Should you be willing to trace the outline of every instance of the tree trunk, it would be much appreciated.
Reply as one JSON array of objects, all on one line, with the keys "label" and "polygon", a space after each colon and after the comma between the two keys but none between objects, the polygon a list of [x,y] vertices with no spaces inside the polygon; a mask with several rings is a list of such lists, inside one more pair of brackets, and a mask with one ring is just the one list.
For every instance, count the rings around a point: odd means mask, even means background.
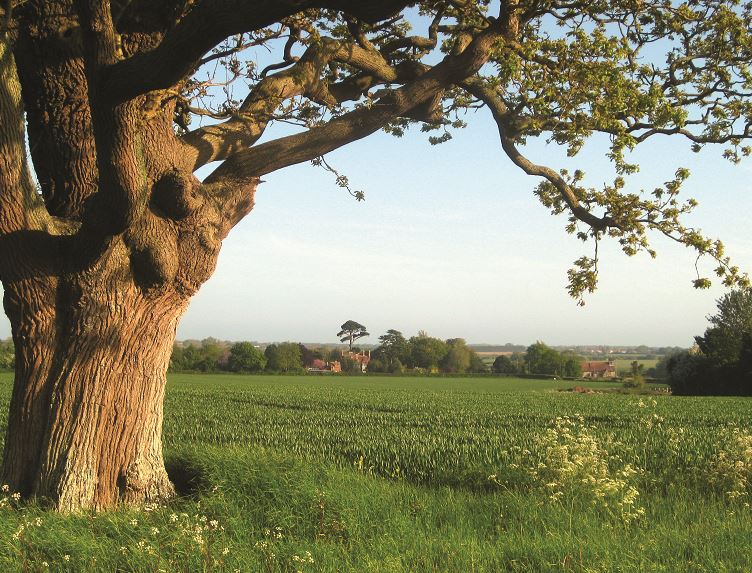
[{"label": "tree trunk", "polygon": [[[16,372],[5,446],[2,483],[25,496],[44,496],[62,511],[106,508],[121,503],[141,503],[169,498],[174,492],[164,468],[161,437],[166,376],[178,322],[193,295],[214,269],[222,239],[232,219],[213,217],[214,207],[205,205],[192,216],[203,222],[197,231],[174,232],[165,229],[145,243],[121,237],[112,239],[107,249],[82,271],[67,274],[51,261],[48,268],[32,267],[29,271],[3,277],[5,292],[4,305],[11,322],[16,350]],[[245,198],[235,203],[235,217],[251,210],[254,185],[235,189]],[[52,250],[51,260],[67,261],[65,240],[41,243]],[[17,251],[22,259],[31,242],[24,234]],[[165,250],[173,259],[163,261]]]},{"label": "tree trunk", "polygon": [[[4,307],[11,323],[16,352],[16,370],[5,444],[1,483],[26,497],[41,496],[63,511],[162,500],[175,493],[164,468],[161,437],[166,373],[179,320],[195,292],[213,274],[221,243],[231,228],[252,209],[257,177],[230,177],[201,184],[193,175],[193,157],[174,132],[175,93],[155,91],[123,104],[98,100],[98,68],[84,61],[79,19],[72,0],[28,2],[25,23],[17,41],[18,67],[11,50],[12,38],[0,31],[0,274],[4,290]],[[140,21],[130,35],[122,35],[123,51],[147,49],[160,32],[148,27],[154,22]],[[107,26],[108,13],[92,12],[84,34],[95,35]],[[36,187],[26,161],[26,125],[41,187]]]},{"label": "tree trunk", "polygon": [[118,272],[128,260],[126,247],[121,243],[112,249],[106,267],[59,282],[54,321],[46,321],[47,312],[28,311],[29,299],[44,297],[38,288],[20,294],[11,284],[6,293],[6,307],[12,320],[17,354],[17,366],[5,452],[3,482],[22,494],[47,497],[61,510],[110,507],[119,502],[135,503],[165,499],[174,493],[163,464],[161,434],[166,373],[178,320],[186,308],[187,299],[172,292],[151,298]]},{"label": "tree trunk", "polygon": [[68,251],[81,252],[72,237],[44,237],[38,249],[50,251],[48,258],[29,251],[35,235],[22,231],[15,252],[19,259],[43,261],[20,272],[3,276],[5,309],[10,319],[16,348],[16,372],[5,445],[2,483],[25,496],[47,497],[60,511],[111,507],[119,503],[141,503],[169,498],[174,492],[163,466],[161,434],[166,376],[178,322],[192,296],[213,271],[222,240],[230,226],[252,207],[253,185],[233,188],[240,198],[232,203],[232,217],[218,217],[215,203],[203,203],[182,227],[165,227],[150,234],[148,241],[127,234],[111,239],[106,249],[81,270],[66,273],[70,260],[80,260]]},{"label": "tree trunk", "polygon": [[[151,183],[153,208],[146,210],[128,232],[114,236],[94,249],[85,244],[86,237],[48,234],[38,231],[16,231],[5,236],[0,267],[11,270],[3,272],[4,305],[11,322],[16,352],[16,372],[5,445],[2,483],[25,496],[47,497],[60,511],[111,507],[120,502],[135,503],[164,499],[174,494],[163,464],[161,435],[166,375],[178,322],[197,288],[213,273],[223,237],[236,222],[251,210],[257,180],[232,182],[228,187],[202,186],[189,177],[179,177],[173,169]],[[222,202],[209,200],[220,193]]]}]

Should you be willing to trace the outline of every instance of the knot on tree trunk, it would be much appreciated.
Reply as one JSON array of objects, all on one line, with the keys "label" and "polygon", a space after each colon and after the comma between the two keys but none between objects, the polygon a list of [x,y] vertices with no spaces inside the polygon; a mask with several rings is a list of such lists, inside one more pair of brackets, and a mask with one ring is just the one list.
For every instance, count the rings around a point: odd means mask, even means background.
[{"label": "knot on tree trunk", "polygon": [[130,259],[135,281],[142,289],[149,290],[161,287],[175,278],[178,269],[177,248],[156,248],[150,247],[132,250]]},{"label": "knot on tree trunk", "polygon": [[173,169],[163,174],[154,184],[152,190],[152,205],[167,218],[174,220],[180,220],[188,216],[202,205],[203,199],[198,191],[199,185],[192,174]]},{"label": "knot on tree trunk", "polygon": [[134,282],[144,290],[150,290],[157,289],[172,282],[177,274],[180,263],[179,259],[176,233],[172,225],[168,222],[147,212],[137,226],[126,235],[126,243],[130,250],[130,261]]}]

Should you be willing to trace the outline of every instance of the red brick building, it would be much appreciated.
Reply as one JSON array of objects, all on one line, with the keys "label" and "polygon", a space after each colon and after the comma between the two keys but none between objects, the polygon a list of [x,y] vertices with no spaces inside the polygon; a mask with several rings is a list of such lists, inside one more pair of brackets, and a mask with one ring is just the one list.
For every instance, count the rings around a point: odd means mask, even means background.
[{"label": "red brick building", "polygon": [[601,379],[617,378],[617,374],[614,362],[610,360],[606,361],[596,361],[582,362],[581,366],[582,368],[582,378]]}]

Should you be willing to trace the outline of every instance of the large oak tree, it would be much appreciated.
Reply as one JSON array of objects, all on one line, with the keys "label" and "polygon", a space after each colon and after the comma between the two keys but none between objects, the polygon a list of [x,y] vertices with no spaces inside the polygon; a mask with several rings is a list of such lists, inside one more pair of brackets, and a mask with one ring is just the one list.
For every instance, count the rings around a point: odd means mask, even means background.
[{"label": "large oak tree", "polygon": [[[666,135],[684,137],[696,148],[720,142],[731,161],[746,153],[751,122],[750,4],[733,1],[603,0],[425,0],[1,0],[0,17],[0,272],[16,350],[16,370],[1,481],[25,496],[45,496],[63,511],[163,499],[174,493],[163,464],[161,434],[165,374],[177,324],[193,295],[213,272],[223,238],[253,207],[254,193],[264,174],[307,160],[330,170],[324,154],[382,129],[398,135],[414,122],[422,125],[432,143],[445,142],[462,123],[466,111],[484,107],[498,127],[501,155],[542,181],[535,194],[552,212],[568,214],[567,230],[594,244],[606,236],[617,240],[627,254],[650,249],[646,235],[652,229],[717,260],[716,273],[728,284],[744,280],[724,255],[722,245],[683,225],[680,219],[694,204],[677,199],[685,169],[650,193],[629,192],[624,177],[635,170],[627,152],[649,138]],[[566,173],[524,156],[525,140],[540,136],[567,147],[572,156],[594,132],[610,137],[605,154],[616,168],[615,182],[600,189],[585,187],[582,172]],[[570,293],[577,298],[596,287],[597,254],[581,257],[570,272]],[[292,134],[259,144],[268,126],[279,121],[299,126]],[[220,162],[202,182],[194,176],[197,168]],[[242,100],[233,98],[232,80],[249,88]],[[257,51],[269,65],[252,66]],[[227,73],[206,76],[218,67]]]}]

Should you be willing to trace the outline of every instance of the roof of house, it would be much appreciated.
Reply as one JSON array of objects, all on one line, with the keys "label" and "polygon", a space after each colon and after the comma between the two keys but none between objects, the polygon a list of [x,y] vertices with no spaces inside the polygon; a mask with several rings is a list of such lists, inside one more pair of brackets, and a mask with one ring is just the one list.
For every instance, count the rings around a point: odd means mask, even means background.
[{"label": "roof of house", "polygon": [[582,362],[582,370],[585,372],[614,372],[615,368],[614,363],[610,361],[594,361],[590,362]]},{"label": "roof of house", "polygon": [[[356,362],[360,364],[364,364],[368,367],[368,364],[371,360],[371,352],[369,351],[368,353],[362,352],[354,353],[356,352],[348,352],[347,357]],[[342,355],[345,356],[345,354],[343,351]]]}]

